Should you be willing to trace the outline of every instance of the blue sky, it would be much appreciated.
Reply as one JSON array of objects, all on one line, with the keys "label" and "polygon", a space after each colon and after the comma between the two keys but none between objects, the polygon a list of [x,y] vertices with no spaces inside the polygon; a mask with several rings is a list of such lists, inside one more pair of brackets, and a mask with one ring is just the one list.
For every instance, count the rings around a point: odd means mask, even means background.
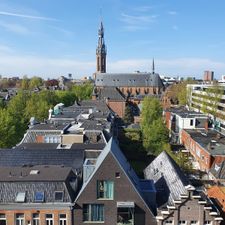
[{"label": "blue sky", "polygon": [[105,28],[105,41],[108,49],[107,62],[107,72],[132,72],[137,70],[144,71],[151,71],[152,58],[155,58],[156,71],[162,75],[181,76],[191,76],[202,77],[203,70],[213,70],[219,79],[225,72],[225,0],[219,0],[103,0],[4,0],[0,0],[0,73],[4,76],[22,76],[26,74],[30,76],[37,75],[46,78],[51,78],[72,73],[74,78],[92,75],[96,68],[95,53],[97,42],[97,31],[101,17]]}]

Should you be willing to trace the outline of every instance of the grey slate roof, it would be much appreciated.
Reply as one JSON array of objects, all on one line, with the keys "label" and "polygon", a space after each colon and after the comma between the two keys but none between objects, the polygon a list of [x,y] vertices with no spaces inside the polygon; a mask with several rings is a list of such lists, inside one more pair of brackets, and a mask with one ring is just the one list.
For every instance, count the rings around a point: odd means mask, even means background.
[{"label": "grey slate roof", "polygon": [[154,73],[155,74],[147,73],[99,73],[97,74],[96,75],[95,86],[106,87],[122,87],[126,86],[133,87],[163,87],[163,83],[158,74]]},{"label": "grey slate roof", "polygon": [[83,165],[84,157],[84,150],[80,150],[78,149],[74,150],[70,149],[71,150],[53,149],[43,149],[39,148],[41,149],[0,149],[0,166],[5,167],[11,166],[36,165],[63,165],[67,167],[71,167],[74,169],[81,169]]},{"label": "grey slate roof", "polygon": [[[35,182],[42,181],[65,181],[70,173],[72,168],[71,167],[55,166],[51,165],[43,166],[36,165],[38,166],[34,166],[28,167],[30,166],[22,167],[24,166],[18,167],[0,167],[0,182],[4,181],[5,182],[18,182],[31,181]],[[38,173],[33,175],[34,174],[29,174],[33,171],[38,171]]]},{"label": "grey slate roof", "polygon": [[106,99],[111,100],[121,101],[125,101],[125,98],[121,92],[115,87],[105,87],[99,90],[97,96],[98,94],[97,98],[102,100]]},{"label": "grey slate roof", "polygon": [[158,205],[159,207],[165,204],[173,205],[173,200],[179,200],[181,194],[187,194],[187,191],[185,187],[189,184],[189,182],[179,167],[169,155],[164,151],[157,157],[157,158],[153,160],[151,164],[144,170],[144,175],[146,179],[153,179],[155,183],[156,189],[158,193],[157,198]]},{"label": "grey slate roof", "polygon": [[186,132],[190,135],[192,139],[205,149],[210,155],[215,156],[220,155],[224,156],[225,154],[225,136],[220,133],[217,132],[217,131],[210,129],[206,132],[201,131],[203,130],[189,129],[185,129]]}]

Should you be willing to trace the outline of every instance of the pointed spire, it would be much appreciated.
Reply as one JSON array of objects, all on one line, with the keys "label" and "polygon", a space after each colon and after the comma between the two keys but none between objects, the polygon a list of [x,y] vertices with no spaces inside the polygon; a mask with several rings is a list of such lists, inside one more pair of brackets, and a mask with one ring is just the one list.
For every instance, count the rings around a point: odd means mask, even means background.
[{"label": "pointed spire", "polygon": [[155,72],[155,68],[154,59],[153,57],[152,66],[152,74],[156,73]]}]

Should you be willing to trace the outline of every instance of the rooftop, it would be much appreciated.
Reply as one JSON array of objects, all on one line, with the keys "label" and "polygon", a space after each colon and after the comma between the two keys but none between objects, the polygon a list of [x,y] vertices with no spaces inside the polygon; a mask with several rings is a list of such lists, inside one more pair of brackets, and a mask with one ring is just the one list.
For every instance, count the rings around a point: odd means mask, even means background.
[{"label": "rooftop", "polygon": [[189,129],[185,129],[185,130],[191,137],[196,142],[200,145],[208,152],[213,156],[220,155],[221,155],[225,156],[225,136],[224,136],[220,133],[214,130],[210,129],[206,131]]}]

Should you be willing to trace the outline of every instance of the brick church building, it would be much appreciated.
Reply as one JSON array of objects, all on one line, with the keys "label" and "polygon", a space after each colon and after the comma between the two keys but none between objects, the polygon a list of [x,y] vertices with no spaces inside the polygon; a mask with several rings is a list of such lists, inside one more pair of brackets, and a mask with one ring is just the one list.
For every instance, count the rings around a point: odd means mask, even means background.
[{"label": "brick church building", "polygon": [[[107,51],[104,39],[104,29],[102,21],[100,27],[98,31],[98,45],[96,51],[96,63],[97,65],[96,72],[94,75],[95,82],[95,86],[93,95],[92,99],[106,99],[110,108],[112,105],[112,109],[119,117],[123,117],[125,108],[126,102],[131,102],[137,105],[142,101],[145,96],[153,96],[160,97],[164,90],[164,86],[159,74],[155,73],[154,59],[152,65],[152,72],[150,73],[145,72],[125,73],[106,73],[106,61]],[[108,95],[104,95],[103,93],[108,93]]]}]

